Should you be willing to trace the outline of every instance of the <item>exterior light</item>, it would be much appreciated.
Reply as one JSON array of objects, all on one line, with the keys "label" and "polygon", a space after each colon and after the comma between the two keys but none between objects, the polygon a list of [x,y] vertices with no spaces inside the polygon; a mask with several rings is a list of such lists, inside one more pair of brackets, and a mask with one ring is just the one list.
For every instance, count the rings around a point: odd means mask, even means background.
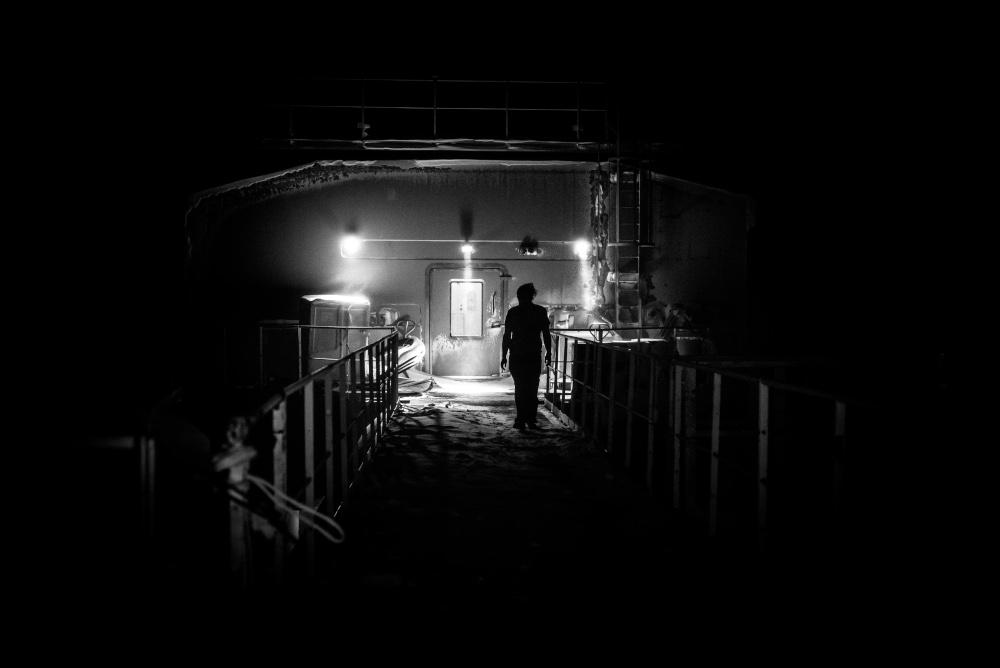
[{"label": "exterior light", "polygon": [[338,302],[336,303],[355,305],[363,305],[370,304],[370,300],[366,297],[361,295],[320,294],[318,295],[307,295],[302,298],[312,301],[316,300]]},{"label": "exterior light", "polygon": [[591,249],[591,243],[587,240],[581,239],[574,242],[573,249],[575,255],[582,259],[586,259]]},{"label": "exterior light", "polygon": [[461,248],[462,253],[465,255],[470,255],[476,251],[470,244],[464,244]]},{"label": "exterior light", "polygon": [[525,235],[517,249],[518,254],[532,256],[537,256],[543,254],[543,249],[540,247],[537,239],[530,235]]},{"label": "exterior light", "polygon": [[348,235],[342,239],[340,248],[342,256],[347,257],[351,257],[357,254],[361,249],[362,241],[357,235]]}]

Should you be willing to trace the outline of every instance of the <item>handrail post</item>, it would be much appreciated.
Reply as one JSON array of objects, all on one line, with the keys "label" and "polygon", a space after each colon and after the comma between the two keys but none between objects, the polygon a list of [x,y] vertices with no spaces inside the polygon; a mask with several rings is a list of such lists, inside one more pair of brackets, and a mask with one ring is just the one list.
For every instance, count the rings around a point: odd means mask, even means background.
[{"label": "handrail post", "polygon": [[834,464],[834,512],[839,515],[842,510],[844,475],[846,451],[846,404],[838,400],[835,405],[834,435],[835,439]]},{"label": "handrail post", "polygon": [[695,482],[697,470],[697,450],[695,449],[697,425],[697,376],[698,370],[694,368],[685,368],[684,372],[687,378],[685,386],[684,445],[685,446],[683,483],[684,493],[684,506],[687,511],[694,511],[697,507],[697,486]]},{"label": "handrail post", "polygon": [[[594,440],[599,443],[599,428],[601,411],[599,409],[602,380],[602,374],[601,357],[602,347],[599,345],[595,345],[595,370],[592,396],[594,405],[593,410],[594,415],[592,432]],[[606,443],[603,449],[607,450]]]},{"label": "handrail post", "polygon": [[[362,421],[366,423],[368,411],[366,384],[366,364],[367,358],[366,351],[363,347],[358,353],[357,359],[358,369],[358,381],[356,384],[360,390],[360,414]],[[365,430],[365,447],[367,450],[367,427]]]},{"label": "handrail post", "polygon": [[568,338],[562,335],[561,338],[563,347],[562,366],[561,397],[560,408],[564,416],[568,417],[568,413],[566,409],[566,390],[569,383],[567,379],[567,366],[569,346],[568,345]]},{"label": "handrail post", "polygon": [[[287,436],[286,432],[287,402],[283,399],[272,411],[272,430],[274,441],[272,456],[273,468],[273,486],[282,493],[287,494]],[[281,527],[275,533],[274,557],[275,577],[277,584],[282,584],[284,577],[284,562],[285,544],[284,533],[285,527]]]},{"label": "handrail post", "polygon": [[389,424],[391,419],[393,407],[391,403],[391,386],[392,362],[390,358],[392,347],[392,340],[386,340],[382,342],[383,404],[383,433],[388,432]]},{"label": "handrail post", "polygon": [[368,392],[368,404],[366,404],[366,431],[369,435],[369,455],[371,455],[373,450],[377,447],[379,441],[377,405],[376,403],[377,397],[374,390],[376,384],[374,370],[374,357],[369,350],[366,356],[367,364],[368,382],[371,386]]},{"label": "handrail post", "polygon": [[247,588],[251,583],[250,565],[251,561],[250,528],[250,515],[246,507],[232,498],[228,498],[229,518],[229,565],[233,584],[242,589]]},{"label": "handrail post", "polygon": [[[310,509],[315,509],[315,415],[314,409],[315,399],[315,387],[314,382],[310,381],[303,387],[303,418],[304,422],[303,441],[303,471],[305,488],[304,493],[304,502]],[[305,532],[306,565],[307,573],[311,578],[315,573],[315,539],[314,532],[310,530]]]},{"label": "handrail post", "polygon": [[721,400],[722,376],[718,373],[713,373],[712,416],[711,452],[710,471],[709,527],[709,535],[714,536],[717,532],[718,492],[719,476],[719,467],[721,424]]},{"label": "handrail post", "polygon": [[647,489],[651,494],[653,490],[655,435],[656,405],[655,399],[656,387],[656,380],[658,368],[654,359],[650,357],[649,362],[649,379],[647,417],[648,422],[647,427],[647,464],[646,479]]},{"label": "handrail post", "polygon": [[149,548],[155,534],[156,463],[156,451],[154,438],[149,436],[141,436],[137,441],[139,459],[140,479],[141,529],[143,539]]},{"label": "handrail post", "polygon": [[757,506],[758,548],[763,552],[766,544],[767,512],[768,441],[769,417],[769,387],[762,381],[758,381],[758,419]]},{"label": "handrail post", "polygon": [[349,487],[349,474],[348,470],[349,460],[349,439],[347,433],[347,410],[348,406],[347,399],[348,385],[347,360],[341,362],[339,370],[339,443],[340,477],[340,496],[341,506],[346,506]]},{"label": "handrail post", "polygon": [[609,349],[610,359],[610,379],[608,395],[609,411],[607,430],[607,450],[609,455],[613,455],[617,450],[614,446],[615,441],[614,434],[614,425],[616,412],[617,408],[616,403],[616,391],[617,383],[616,368],[618,352],[614,347]]},{"label": "handrail post", "polygon": [[[571,418],[574,422],[574,426],[578,428],[584,389],[576,374],[578,370],[581,375],[584,371],[586,357],[585,353],[582,360],[578,363],[577,356],[579,350],[580,340],[573,340],[573,362],[570,366],[571,400]],[[579,387],[579,391],[577,393],[577,387]]]},{"label": "handrail post", "polygon": [[555,356],[554,359],[546,369],[546,396],[552,396],[554,400],[554,391],[558,386],[558,375],[555,376],[555,381],[553,384],[553,374],[558,367],[559,359],[558,351],[559,347],[558,334],[556,334]]},{"label": "handrail post", "polygon": [[356,355],[357,375],[355,386],[359,400],[358,409],[358,414],[355,418],[355,429],[362,431],[359,435],[361,443],[358,452],[358,460],[354,464],[356,471],[363,459],[367,455],[369,447],[367,423],[367,397],[365,372],[366,374],[366,351],[362,348]]},{"label": "handrail post", "polygon": [[438,96],[438,84],[437,77],[433,77],[432,80],[433,107],[432,116],[432,138],[437,140],[438,136],[437,130]]},{"label": "handrail post", "polygon": [[626,443],[625,460],[624,464],[626,471],[631,468],[633,448],[633,426],[634,416],[633,407],[635,383],[635,375],[636,357],[630,350],[629,357],[627,394],[626,407]]},{"label": "handrail post", "polygon": [[392,395],[391,399],[392,405],[389,411],[394,411],[398,401],[398,334],[392,336],[391,341],[391,351],[389,359],[391,369],[390,380],[391,378]]},{"label": "handrail post", "polygon": [[359,401],[361,391],[359,373],[359,354],[355,351],[349,354],[350,366],[349,374],[350,400],[349,408],[350,408],[348,428],[350,453],[349,458],[351,481],[355,480],[358,467],[358,460],[361,447],[358,442],[362,440],[359,434],[359,419],[364,407]]},{"label": "handrail post", "polygon": [[577,427],[586,434],[588,408],[589,404],[587,397],[589,385],[591,398],[594,396],[593,389],[593,369],[591,361],[593,355],[591,351],[592,346],[590,342],[586,342],[583,355],[584,361],[581,372],[580,410]]},{"label": "handrail post", "polygon": [[509,140],[510,136],[509,122],[510,118],[509,91],[510,86],[509,82],[505,82],[504,95],[505,129],[504,137],[505,141]]},{"label": "handrail post", "polygon": [[[297,371],[300,377],[309,374],[308,356],[310,351],[309,338],[311,334],[310,329],[299,327],[297,329],[297,352],[298,366]],[[302,355],[305,350],[305,359]]]},{"label": "handrail post", "polygon": [[333,390],[334,378],[331,370],[324,378],[324,442],[325,470],[326,514],[332,517],[336,510],[335,487],[335,463],[333,413]]},{"label": "handrail post", "polygon": [[385,422],[385,395],[384,360],[385,349],[384,340],[379,340],[375,346],[375,364],[376,372],[375,376],[376,396],[377,398],[375,412],[377,423],[377,427],[376,431],[381,442]]},{"label": "handrail post", "polygon": [[673,500],[673,509],[680,510],[680,501],[682,442],[682,436],[681,431],[682,427],[684,394],[683,388],[684,376],[682,367],[675,364],[674,369],[673,398],[674,403],[673,422],[674,451]]}]

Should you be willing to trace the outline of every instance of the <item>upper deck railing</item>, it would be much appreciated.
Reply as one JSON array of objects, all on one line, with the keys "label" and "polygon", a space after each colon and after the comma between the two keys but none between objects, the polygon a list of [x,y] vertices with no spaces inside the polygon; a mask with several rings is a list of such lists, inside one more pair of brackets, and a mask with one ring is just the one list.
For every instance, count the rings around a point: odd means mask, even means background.
[{"label": "upper deck railing", "polygon": [[531,150],[608,148],[614,128],[611,116],[614,112],[611,85],[600,81],[562,81],[364,78],[316,78],[297,81],[293,88],[277,91],[278,100],[264,106],[264,145],[293,148],[324,148],[335,147],[432,149],[444,147],[484,150],[510,149]]}]

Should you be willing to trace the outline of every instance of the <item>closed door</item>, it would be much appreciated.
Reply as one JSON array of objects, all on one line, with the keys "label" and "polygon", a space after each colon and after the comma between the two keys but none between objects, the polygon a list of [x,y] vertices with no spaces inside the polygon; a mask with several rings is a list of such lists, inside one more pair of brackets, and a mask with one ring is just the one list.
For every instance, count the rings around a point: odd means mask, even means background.
[{"label": "closed door", "polygon": [[432,268],[429,284],[430,318],[429,356],[432,374],[443,376],[481,377],[498,375],[502,339],[505,297],[504,272],[499,269],[468,269]]}]

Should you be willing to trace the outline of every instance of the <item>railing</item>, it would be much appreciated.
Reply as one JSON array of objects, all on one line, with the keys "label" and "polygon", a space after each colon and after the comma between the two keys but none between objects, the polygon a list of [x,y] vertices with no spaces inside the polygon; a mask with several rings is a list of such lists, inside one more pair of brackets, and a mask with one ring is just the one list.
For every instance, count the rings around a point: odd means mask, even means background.
[{"label": "railing", "polygon": [[611,130],[609,119],[611,91],[606,83],[585,81],[508,81],[425,79],[342,79],[304,81],[294,93],[298,98],[290,103],[268,105],[264,110],[267,121],[265,142],[274,145],[302,146],[346,143],[361,146],[397,146],[402,142],[411,148],[423,146],[429,148],[451,141],[507,142],[550,141],[578,144],[608,142]]},{"label": "railing", "polygon": [[[611,457],[621,460],[627,470],[635,465],[638,445],[645,440],[646,485],[653,490],[653,455],[658,417],[656,399],[658,395],[656,386],[664,358],[653,354],[655,346],[664,342],[639,339],[631,343],[612,339],[625,331],[641,333],[643,328],[597,329],[551,329],[554,348],[546,382],[546,405],[565,422],[588,433],[604,446]],[[645,402],[637,403],[639,386],[645,389]]]},{"label": "railing", "polygon": [[[387,329],[385,335],[290,384],[264,402],[252,415],[233,418],[227,437],[229,448],[217,458],[216,469],[229,469],[230,569],[238,585],[244,586],[272,582],[282,584],[296,573],[309,578],[317,573],[318,537],[324,534],[312,520],[317,518],[309,509],[322,512],[326,519],[339,517],[349,498],[351,487],[381,441],[397,403],[397,330],[393,327],[343,328],[338,329]],[[270,535],[271,554],[266,557],[258,547],[264,534]],[[255,482],[269,499],[262,499],[250,483]],[[256,453],[271,452],[271,458],[259,457],[250,463]],[[294,502],[279,503],[284,498]]]},{"label": "railing", "polygon": [[845,512],[847,415],[849,405],[858,416],[857,427],[863,426],[868,406],[839,393],[822,391],[782,380],[790,371],[805,367],[790,362],[673,360],[670,389],[673,454],[672,504],[675,509],[702,520],[711,537],[724,533],[754,537],[761,552],[767,550],[772,527],[777,527],[782,544],[829,541],[837,533]]},{"label": "railing", "polygon": [[[290,364],[285,364],[282,370],[293,374],[296,378],[309,372],[307,368],[309,359],[324,362],[331,362],[345,357],[351,353],[350,339],[352,334],[358,335],[355,346],[367,346],[370,342],[369,332],[387,332],[397,328],[390,326],[347,326],[303,325],[294,320],[263,320],[257,324],[258,368],[258,388],[264,387],[272,378],[268,373],[271,369],[267,362],[269,345],[268,332],[282,332],[294,334],[295,352],[294,357],[295,363],[293,372]],[[336,349],[337,355],[333,357],[313,357],[310,348],[309,333],[313,331],[326,331],[330,329],[339,333]],[[285,357],[290,357],[290,351],[278,361],[286,361]]]},{"label": "railing", "polygon": [[666,341],[613,341],[607,330],[552,330],[554,349],[547,375],[545,403],[562,421],[588,434],[613,462],[633,474],[641,474],[650,493],[665,500],[709,536],[766,550],[772,527],[776,524],[784,546],[809,534],[808,540],[825,540],[836,533],[843,518],[847,470],[846,443],[848,406],[857,406],[857,430],[863,430],[868,407],[841,394],[822,391],[782,379],[793,369],[816,369],[805,362],[679,358]]}]

